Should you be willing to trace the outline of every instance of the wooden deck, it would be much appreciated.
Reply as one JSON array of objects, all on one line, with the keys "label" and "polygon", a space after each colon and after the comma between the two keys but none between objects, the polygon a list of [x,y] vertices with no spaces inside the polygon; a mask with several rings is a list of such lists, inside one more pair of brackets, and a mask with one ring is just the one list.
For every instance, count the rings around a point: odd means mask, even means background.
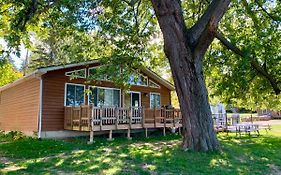
[{"label": "wooden deck", "polygon": [[112,139],[112,131],[119,130],[127,130],[127,137],[130,138],[131,130],[136,129],[145,129],[145,134],[147,138],[147,129],[152,128],[163,128],[163,133],[165,136],[165,128],[182,128],[182,118],[181,113],[179,109],[168,109],[162,108],[158,109],[154,109],[139,107],[124,108],[112,107],[104,107],[82,106],[77,107],[67,106],[65,108],[64,129],[68,130],[81,131],[90,131],[90,142],[93,142],[93,138],[94,132],[105,131],[109,131],[109,139]]}]

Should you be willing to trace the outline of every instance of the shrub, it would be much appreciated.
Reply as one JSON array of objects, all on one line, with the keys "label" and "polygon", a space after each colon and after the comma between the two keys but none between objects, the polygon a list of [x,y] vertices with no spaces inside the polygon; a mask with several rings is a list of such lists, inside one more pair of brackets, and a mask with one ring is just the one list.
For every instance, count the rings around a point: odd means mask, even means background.
[{"label": "shrub", "polygon": [[6,134],[3,132],[1,132],[1,139],[3,139],[7,141],[18,140],[20,140],[27,137],[24,135],[25,134],[19,131],[10,131],[10,132]]}]

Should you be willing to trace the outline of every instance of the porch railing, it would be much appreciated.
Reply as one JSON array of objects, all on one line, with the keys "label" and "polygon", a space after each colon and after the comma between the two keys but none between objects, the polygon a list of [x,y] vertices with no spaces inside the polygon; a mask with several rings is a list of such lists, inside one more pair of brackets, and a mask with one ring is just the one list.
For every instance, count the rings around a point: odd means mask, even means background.
[{"label": "porch railing", "polygon": [[88,131],[93,130],[97,131],[106,130],[132,129],[143,128],[148,128],[171,127],[178,127],[181,125],[182,121],[181,113],[179,109],[168,109],[162,108],[158,109],[154,109],[139,107],[124,108],[116,107],[104,107],[82,106],[75,107],[69,106],[65,107],[65,111],[64,128],[68,130]]}]

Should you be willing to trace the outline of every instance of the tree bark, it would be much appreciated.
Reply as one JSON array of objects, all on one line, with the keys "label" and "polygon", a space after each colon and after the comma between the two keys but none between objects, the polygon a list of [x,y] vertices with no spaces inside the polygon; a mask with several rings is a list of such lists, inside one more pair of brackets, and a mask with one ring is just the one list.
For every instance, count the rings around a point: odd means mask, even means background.
[{"label": "tree bark", "polygon": [[179,0],[151,0],[164,38],[164,51],[169,61],[178,97],[183,118],[183,148],[198,151],[211,151],[219,149],[219,144],[214,129],[211,111],[208,99],[208,95],[203,74],[202,63],[204,55],[211,42],[213,41],[215,32],[219,21],[225,12],[228,6],[230,1],[220,0],[213,0],[204,14],[198,22],[193,27],[188,30],[185,24],[182,12],[181,4]]}]

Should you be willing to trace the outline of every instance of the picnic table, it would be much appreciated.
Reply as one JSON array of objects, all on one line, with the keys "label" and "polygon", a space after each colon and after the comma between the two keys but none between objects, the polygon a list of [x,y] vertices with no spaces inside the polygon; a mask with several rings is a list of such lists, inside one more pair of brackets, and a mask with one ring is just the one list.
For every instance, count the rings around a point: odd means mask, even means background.
[{"label": "picnic table", "polygon": [[266,132],[269,130],[271,130],[271,126],[269,125],[263,125],[252,123],[244,122],[246,123],[240,123],[233,126],[228,126],[226,129],[227,133],[231,132],[235,132],[237,137],[238,133],[240,137],[244,132],[245,135],[249,135],[250,137],[251,133],[254,133],[259,136],[260,134],[259,130],[266,130]]}]

